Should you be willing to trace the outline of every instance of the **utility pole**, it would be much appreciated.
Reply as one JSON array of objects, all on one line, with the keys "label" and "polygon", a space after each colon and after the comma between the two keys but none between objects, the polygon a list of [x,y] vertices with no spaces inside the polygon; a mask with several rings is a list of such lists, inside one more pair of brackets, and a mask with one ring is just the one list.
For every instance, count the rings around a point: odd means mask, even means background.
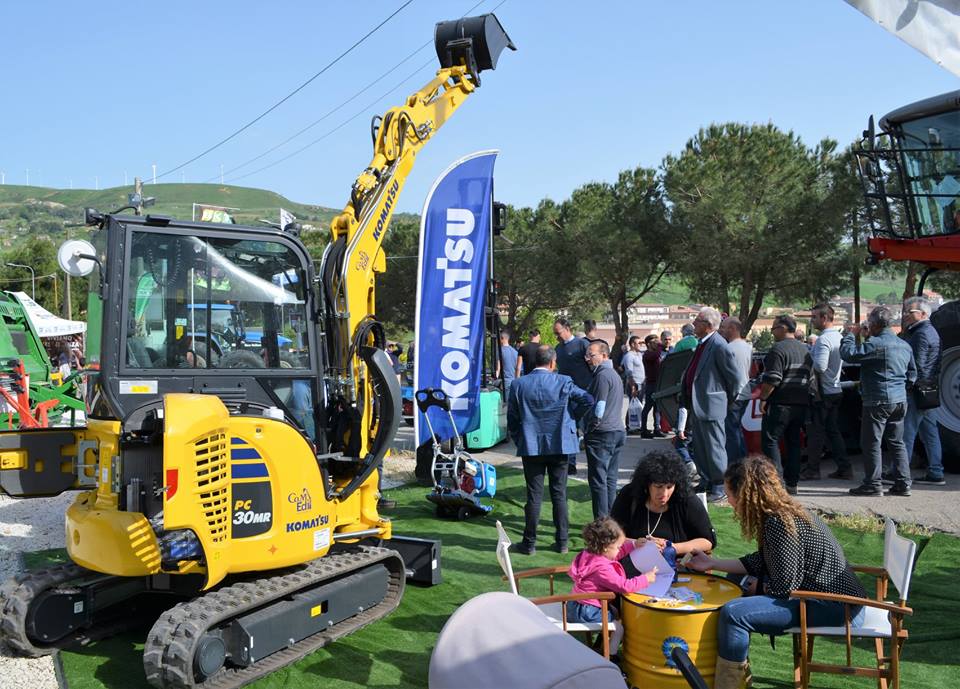
[{"label": "utility pole", "polygon": [[155,185],[156,183],[156,163],[152,164],[152,180]]},{"label": "utility pole", "polygon": [[134,186],[134,193],[137,199],[135,213],[139,216],[143,215],[143,200],[142,181],[139,177],[135,177]]},{"label": "utility pole", "polygon": [[54,310],[59,300],[58,297],[58,282],[56,273],[55,272],[50,275],[45,277],[52,277],[54,281]]},{"label": "utility pole", "polygon": [[[69,273],[65,273],[64,300],[62,306],[61,314],[68,320],[72,320],[72,309],[71,286]],[[69,224],[65,224],[66,236],[66,240],[69,241],[71,229]]]},{"label": "utility pole", "polygon": [[[859,325],[861,323],[860,294],[860,266],[859,261],[855,261],[853,269],[853,273],[854,311],[853,315],[855,324]],[[857,215],[854,213],[853,224],[853,242],[854,252],[858,254],[859,243],[859,228]]]}]

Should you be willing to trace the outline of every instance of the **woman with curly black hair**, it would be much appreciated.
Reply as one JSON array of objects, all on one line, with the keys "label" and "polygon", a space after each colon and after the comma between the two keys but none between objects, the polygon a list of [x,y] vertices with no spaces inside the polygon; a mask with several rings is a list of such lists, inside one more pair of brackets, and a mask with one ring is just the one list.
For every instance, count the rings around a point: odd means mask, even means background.
[{"label": "woman with curly black hair", "polygon": [[611,516],[619,522],[628,538],[646,537],[654,541],[661,551],[672,546],[677,557],[694,550],[709,551],[716,547],[716,535],[704,505],[693,492],[685,462],[678,454],[672,451],[655,451],[647,454],[637,466],[630,483],[620,491],[611,510]]}]

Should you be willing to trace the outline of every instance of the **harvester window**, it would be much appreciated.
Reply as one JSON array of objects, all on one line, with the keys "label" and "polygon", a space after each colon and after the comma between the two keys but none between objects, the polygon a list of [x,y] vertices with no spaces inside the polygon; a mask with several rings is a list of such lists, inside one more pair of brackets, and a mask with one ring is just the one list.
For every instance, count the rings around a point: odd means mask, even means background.
[{"label": "harvester window", "polygon": [[913,198],[913,212],[922,235],[960,232],[960,119],[954,111],[902,123],[902,164]]},{"label": "harvester window", "polygon": [[127,365],[133,368],[272,369],[310,369],[308,341],[302,325],[307,323],[300,262],[291,250],[278,242],[199,237],[134,231],[127,280]]}]

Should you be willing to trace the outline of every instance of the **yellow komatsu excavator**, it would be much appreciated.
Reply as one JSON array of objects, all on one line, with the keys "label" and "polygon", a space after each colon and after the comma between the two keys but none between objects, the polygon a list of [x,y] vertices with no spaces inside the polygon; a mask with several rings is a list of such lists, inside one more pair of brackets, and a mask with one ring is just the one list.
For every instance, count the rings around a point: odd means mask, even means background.
[{"label": "yellow komatsu excavator", "polygon": [[60,250],[60,265],[73,276],[90,275],[88,357],[97,371],[89,380],[86,427],[0,432],[0,489],[23,499],[81,490],[66,513],[66,546],[72,563],[19,575],[0,586],[0,639],[18,653],[34,656],[116,632],[144,619],[157,619],[146,639],[143,660],[148,682],[163,688],[239,687],[389,613],[399,604],[405,581],[405,565],[396,551],[358,544],[364,538],[390,539],[392,523],[378,514],[378,469],[399,422],[399,388],[384,350],[384,332],[374,315],[375,274],[386,269],[381,244],[416,154],[480,85],[479,72],[495,68],[500,52],[514,46],[494,15],[437,23],[434,40],[441,66],[434,79],[374,122],[374,157],[353,185],[350,201],[332,224],[332,238],[317,271],[294,226],[278,229],[176,220],[165,216],[85,213],[94,241],[69,240]]}]

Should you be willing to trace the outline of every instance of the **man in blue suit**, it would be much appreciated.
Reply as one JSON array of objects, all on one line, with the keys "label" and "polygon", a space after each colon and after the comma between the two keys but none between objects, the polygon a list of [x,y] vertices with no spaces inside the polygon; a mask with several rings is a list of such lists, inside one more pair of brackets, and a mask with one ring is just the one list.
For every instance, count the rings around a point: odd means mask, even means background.
[{"label": "man in blue suit", "polygon": [[682,378],[683,402],[691,410],[690,427],[693,434],[694,459],[701,474],[708,484],[709,493],[708,498],[712,503],[725,499],[723,477],[727,463],[725,444],[725,419],[729,409],[746,382],[726,341],[716,332],[721,320],[720,314],[715,308],[707,307],[701,310],[693,323],[698,346]]},{"label": "man in blue suit", "polygon": [[513,381],[508,397],[507,419],[509,433],[516,445],[517,455],[521,457],[526,485],[525,526],[522,542],[512,547],[517,552],[531,556],[535,551],[536,535],[543,495],[544,475],[548,473],[556,541],[553,548],[562,554],[568,552],[568,519],[566,499],[566,487],[569,455],[576,455],[579,449],[576,422],[593,404],[593,399],[587,392],[576,386],[570,377],[556,373],[556,351],[545,344],[537,349],[534,359],[536,368],[529,374]]}]

